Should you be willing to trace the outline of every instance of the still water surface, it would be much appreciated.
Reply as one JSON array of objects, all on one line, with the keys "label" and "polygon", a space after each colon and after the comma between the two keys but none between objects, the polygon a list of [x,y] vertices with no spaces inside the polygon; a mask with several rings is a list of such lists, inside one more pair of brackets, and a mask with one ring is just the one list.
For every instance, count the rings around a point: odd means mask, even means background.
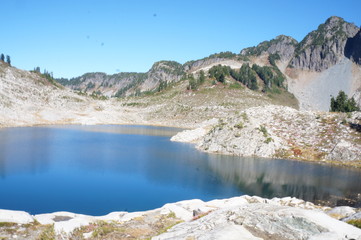
[{"label": "still water surface", "polygon": [[61,126],[0,129],[0,209],[24,210],[33,214],[61,211],[67,211],[95,215],[103,215],[113,211],[133,211],[146,210],[160,207],[166,203],[195,198],[206,200],[231,197],[246,194],[267,197],[293,196],[311,201],[333,199],[361,192],[361,172],[356,170],[311,164],[296,161],[237,157],[207,154],[197,151],[193,145],[168,141],[180,129],[145,126],[111,126]]}]

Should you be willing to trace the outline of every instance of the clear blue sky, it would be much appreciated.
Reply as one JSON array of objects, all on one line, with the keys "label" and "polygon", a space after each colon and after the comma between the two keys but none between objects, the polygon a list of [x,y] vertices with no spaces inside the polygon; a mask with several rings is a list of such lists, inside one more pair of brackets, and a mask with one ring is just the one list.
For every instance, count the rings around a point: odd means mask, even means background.
[{"label": "clear blue sky", "polygon": [[189,60],[199,59],[220,51],[231,51],[237,53],[243,48],[256,45],[262,41],[271,39],[281,34],[289,35],[300,41],[309,32],[315,29],[329,17],[334,15],[339,16],[350,22],[361,25],[361,0],[305,0],[301,1],[285,0],[224,0],[220,1],[186,0],[50,0],[2,0],[1,5],[1,23],[0,52],[11,56],[13,66],[23,69],[30,70],[37,66],[53,72],[55,77],[75,77],[87,72],[105,72],[109,74],[126,71],[147,72],[154,62],[161,60],[172,60],[183,63]]}]

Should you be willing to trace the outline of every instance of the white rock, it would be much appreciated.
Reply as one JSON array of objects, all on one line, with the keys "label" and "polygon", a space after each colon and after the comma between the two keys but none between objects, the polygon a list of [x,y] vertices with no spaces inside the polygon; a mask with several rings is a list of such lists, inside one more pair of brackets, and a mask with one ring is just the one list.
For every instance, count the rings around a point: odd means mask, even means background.
[{"label": "white rock", "polygon": [[119,219],[121,220],[119,221],[129,221],[135,218],[143,216],[146,213],[144,212],[130,212],[132,213],[127,213]]},{"label": "white rock", "polygon": [[213,119],[203,122],[200,127],[192,130],[185,130],[181,132],[180,132],[171,138],[171,141],[181,142],[194,143],[198,142],[201,138],[202,138],[209,132],[210,128],[218,123],[218,119],[213,118]]},{"label": "white rock", "polygon": [[22,224],[26,224],[30,223],[34,221],[33,217],[28,213],[23,211],[18,211],[4,210],[0,209],[0,222],[8,222]]},{"label": "white rock", "polygon": [[348,217],[356,213],[355,209],[351,207],[347,206],[339,206],[341,207],[336,207],[328,211],[327,214],[332,215],[337,215],[341,218]]},{"label": "white rock", "polygon": [[88,218],[84,218],[79,217],[66,221],[58,222],[54,223],[54,230],[56,234],[63,235],[67,235],[74,231],[74,230],[83,226],[87,226],[88,225],[92,222],[94,222],[94,219],[92,220]]},{"label": "white rock", "polygon": [[110,221],[120,221],[124,215],[128,214],[128,212],[112,212],[108,214],[103,216],[95,217],[97,220]]},{"label": "white rock", "polygon": [[185,221],[188,221],[192,219],[193,217],[193,212],[191,212],[187,210],[182,207],[172,204],[167,204],[162,207],[168,209],[169,211],[174,213],[176,216],[176,217],[181,219]]}]

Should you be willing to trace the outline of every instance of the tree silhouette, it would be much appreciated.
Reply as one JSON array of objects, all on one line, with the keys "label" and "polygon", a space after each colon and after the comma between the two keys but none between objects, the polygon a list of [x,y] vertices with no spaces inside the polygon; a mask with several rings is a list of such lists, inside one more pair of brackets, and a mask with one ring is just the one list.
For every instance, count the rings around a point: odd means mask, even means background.
[{"label": "tree silhouette", "polygon": [[11,60],[9,55],[6,56],[6,61],[9,65],[10,67],[11,65]]}]

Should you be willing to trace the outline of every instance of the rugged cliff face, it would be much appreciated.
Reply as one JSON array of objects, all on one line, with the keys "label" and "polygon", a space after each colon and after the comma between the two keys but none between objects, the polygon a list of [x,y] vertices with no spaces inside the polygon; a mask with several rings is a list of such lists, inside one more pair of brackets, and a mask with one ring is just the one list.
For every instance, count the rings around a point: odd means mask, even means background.
[{"label": "rugged cliff face", "polygon": [[361,29],[353,38],[349,38],[346,42],[345,49],[345,56],[353,61],[358,64],[361,65]]},{"label": "rugged cliff face", "polygon": [[177,62],[173,61],[159,61],[161,62],[156,62],[152,67],[146,74],[146,79],[140,84],[138,88],[140,92],[156,90],[158,88],[159,88],[161,83],[171,83],[179,81],[184,74],[183,65]]},{"label": "rugged cliff face", "polygon": [[277,53],[283,61],[288,61],[293,57],[294,53],[295,50],[298,43],[296,40],[291,37],[283,35],[281,35],[276,37],[276,38],[269,41],[265,41],[254,47],[251,47],[243,49],[240,54],[244,56],[248,56],[253,55],[258,56],[265,53],[271,54],[275,54]]},{"label": "rugged cliff face", "polygon": [[319,25],[318,29],[308,34],[296,47],[295,54],[290,63],[290,67],[307,70],[311,70],[320,72],[329,68],[342,60],[344,56],[345,45],[349,38],[353,38],[360,29],[353,24],[346,22],[341,17],[331,17],[323,24]]}]

